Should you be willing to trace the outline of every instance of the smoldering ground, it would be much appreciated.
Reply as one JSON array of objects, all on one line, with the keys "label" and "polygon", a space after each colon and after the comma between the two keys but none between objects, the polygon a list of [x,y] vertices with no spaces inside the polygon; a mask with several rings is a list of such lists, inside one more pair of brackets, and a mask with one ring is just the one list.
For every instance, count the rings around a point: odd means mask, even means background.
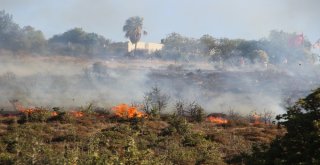
[{"label": "smoldering ground", "polygon": [[[265,67],[261,65],[251,65],[241,68],[227,68],[220,70],[206,62],[190,63],[179,63],[157,60],[137,60],[119,59],[114,61],[110,60],[93,60],[59,56],[49,57],[21,56],[6,56],[2,55],[0,64],[0,106],[10,110],[11,105],[9,100],[16,99],[25,106],[64,107],[70,107],[83,106],[89,103],[93,103],[101,107],[110,107],[120,103],[142,102],[144,94],[154,86],[158,86],[162,92],[170,96],[170,105],[179,100],[190,102],[195,101],[205,108],[206,112],[222,112],[227,113],[230,109],[245,114],[253,110],[260,112],[267,110],[277,113],[282,113],[287,100],[294,100],[305,95],[319,85],[319,66],[310,64],[297,64]],[[172,105],[167,110],[172,110]]]}]

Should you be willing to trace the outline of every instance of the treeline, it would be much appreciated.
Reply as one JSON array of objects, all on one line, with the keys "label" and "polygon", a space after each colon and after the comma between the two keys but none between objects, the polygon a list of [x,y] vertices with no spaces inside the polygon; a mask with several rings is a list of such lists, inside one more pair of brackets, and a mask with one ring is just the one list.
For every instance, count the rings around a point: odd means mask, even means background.
[{"label": "treeline", "polygon": [[17,23],[14,22],[12,16],[4,11],[0,11],[0,49],[3,49],[9,51],[17,52],[34,53],[50,55],[57,54],[61,55],[82,56],[98,56],[108,54],[122,54],[126,53],[126,44],[121,42],[116,43],[111,41],[100,35],[95,33],[89,33],[80,28],[74,28],[67,31],[61,34],[54,35],[52,38],[46,39],[42,31],[38,30],[31,26],[20,27]]},{"label": "treeline", "polygon": [[294,62],[315,62],[317,59],[317,55],[311,52],[312,46],[311,42],[302,34],[292,33],[287,33],[287,32],[272,30],[268,37],[258,40],[231,39],[225,38],[215,38],[210,35],[204,35],[199,39],[189,38],[176,33],[169,34],[162,42],[165,46],[163,50],[159,54],[168,58],[173,58],[178,59],[182,57],[186,57],[190,60],[200,56],[206,57],[213,61],[221,61],[233,65],[239,65],[239,63],[255,63],[259,62],[275,64]]},{"label": "treeline", "polygon": [[[152,57],[171,60],[183,60],[187,61],[200,59],[204,59],[216,62],[224,63],[230,65],[237,65],[257,63],[265,63],[276,64],[297,62],[301,63],[305,62],[309,62],[313,63],[318,61],[318,55],[311,52],[312,44],[303,34],[291,33],[273,30],[268,37],[258,40],[231,39],[225,38],[216,38],[210,35],[204,35],[198,39],[183,36],[177,33],[171,33],[160,41],[165,46],[162,50],[155,52],[150,55],[146,50],[140,50],[133,56],[140,57]],[[101,35],[95,33],[87,32],[80,28],[73,28],[61,34],[55,35],[47,40],[41,31],[29,26],[21,28],[18,24],[13,21],[12,16],[4,11],[0,11],[0,49],[3,49],[16,52],[25,52],[52,55],[56,54],[60,55],[98,57],[118,56],[131,55],[127,51],[127,46],[126,42],[113,42]]]},{"label": "treeline", "polygon": [[38,30],[36,30],[32,27],[31,26],[27,26],[22,28],[17,24],[12,21],[12,16],[8,14],[4,11],[0,11],[0,48],[3,49],[11,50],[12,51],[27,50],[31,52],[39,52],[43,51],[45,47],[47,42],[42,32]]}]

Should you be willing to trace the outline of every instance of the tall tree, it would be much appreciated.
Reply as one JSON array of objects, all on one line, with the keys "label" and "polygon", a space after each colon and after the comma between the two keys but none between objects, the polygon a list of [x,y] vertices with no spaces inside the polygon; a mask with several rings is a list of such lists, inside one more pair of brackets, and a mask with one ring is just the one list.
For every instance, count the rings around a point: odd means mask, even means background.
[{"label": "tall tree", "polygon": [[11,15],[7,13],[3,10],[1,10],[0,13],[0,48],[4,48],[10,50],[17,50],[21,48],[21,44],[20,40],[22,37],[21,30],[19,26],[19,25],[14,22],[13,23],[12,15]]},{"label": "tall tree", "polygon": [[143,30],[143,19],[142,17],[134,16],[136,17],[131,17],[127,19],[124,26],[123,25],[123,30],[125,33],[125,37],[130,39],[131,43],[135,44],[134,54],[135,54],[137,46],[137,44],[141,38],[142,34],[146,35],[147,33],[147,32]]}]

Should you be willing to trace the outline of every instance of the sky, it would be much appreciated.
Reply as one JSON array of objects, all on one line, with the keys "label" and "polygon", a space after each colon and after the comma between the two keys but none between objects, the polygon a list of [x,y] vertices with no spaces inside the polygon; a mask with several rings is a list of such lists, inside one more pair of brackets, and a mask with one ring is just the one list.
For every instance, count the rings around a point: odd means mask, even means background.
[{"label": "sky", "polygon": [[303,33],[312,43],[320,38],[320,0],[196,0],[108,0],[96,0],[92,1],[86,0],[0,0],[1,5],[0,10],[4,10],[8,13],[12,15],[15,22],[22,26],[30,25],[42,31],[48,39],[56,34],[60,34],[75,27],[79,27],[88,32],[94,32],[100,34],[113,41],[126,41],[122,28],[127,18],[134,16],[139,16],[144,18],[144,29],[148,32],[148,36],[143,36],[141,40],[149,42],[158,42],[172,32],[176,32],[188,37],[199,38],[204,34],[208,34],[218,38],[226,37],[228,38],[259,39],[267,36],[271,30],[282,30],[288,32],[292,32]]}]

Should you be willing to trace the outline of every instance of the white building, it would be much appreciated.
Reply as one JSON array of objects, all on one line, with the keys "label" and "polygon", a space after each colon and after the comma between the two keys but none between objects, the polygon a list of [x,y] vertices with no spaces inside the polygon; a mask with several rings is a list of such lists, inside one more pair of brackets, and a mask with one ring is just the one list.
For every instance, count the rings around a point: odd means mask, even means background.
[{"label": "white building", "polygon": [[[155,43],[150,43],[138,42],[137,45],[137,50],[147,50],[149,54],[162,49],[164,45],[163,44]],[[128,52],[130,52],[134,50],[135,48],[135,44],[132,44],[129,40],[128,45]]]}]

